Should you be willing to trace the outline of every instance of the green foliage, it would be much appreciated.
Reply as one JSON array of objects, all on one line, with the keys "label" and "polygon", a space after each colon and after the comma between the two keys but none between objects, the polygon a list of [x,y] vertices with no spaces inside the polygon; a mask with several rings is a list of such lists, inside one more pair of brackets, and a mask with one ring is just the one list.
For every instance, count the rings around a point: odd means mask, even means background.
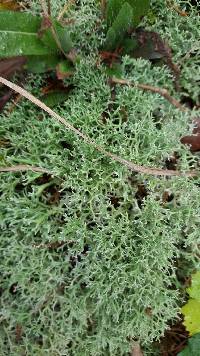
[{"label": "green foliage", "polygon": [[[53,30],[54,28],[57,37],[62,49],[65,53],[68,53],[72,47],[72,43],[70,37],[70,36],[67,30],[57,22],[54,20],[52,20]],[[52,32],[51,28],[47,28],[42,34],[40,37],[40,39],[46,47],[48,47],[51,51],[56,52],[58,52],[58,45],[56,41],[56,40],[52,34]]]},{"label": "green foliage", "polygon": [[107,5],[106,18],[108,29],[106,40],[106,47],[111,50],[115,49],[117,45],[120,46],[128,30],[131,28],[137,27],[140,22],[142,16],[146,14],[149,8],[150,4],[150,0],[128,0],[130,1],[122,0],[109,0]]},{"label": "green foliage", "polygon": [[190,297],[189,302],[188,300],[187,304],[182,307],[182,312],[184,315],[184,324],[191,335],[198,333],[200,333],[200,271],[197,271],[192,277],[192,284],[190,288],[187,288],[187,291]]},{"label": "green foliage", "polygon": [[123,6],[121,8],[116,18],[109,29],[107,34],[106,41],[106,46],[109,50],[113,49],[118,45],[119,47],[125,35],[132,24],[133,10],[132,8],[126,1]]},{"label": "green foliage", "polygon": [[59,56],[55,55],[46,55],[44,56],[29,56],[27,57],[27,61],[25,66],[26,67],[24,68],[33,73],[44,73],[48,71],[55,70],[57,65],[60,63],[61,59]]},{"label": "green foliage", "polygon": [[179,356],[200,356],[200,334],[196,334],[188,340],[188,344],[184,350],[177,355]]},{"label": "green foliage", "polygon": [[43,97],[41,99],[47,106],[52,107],[56,106],[57,105],[61,104],[67,100],[69,95],[68,92],[58,91],[54,91],[54,92],[47,94]]},{"label": "green foliage", "polygon": [[28,32],[29,33],[35,34],[37,33],[39,28],[40,28],[42,18],[38,16],[34,16],[30,13],[19,12],[7,10],[5,11],[0,10],[0,20],[1,18],[0,24],[0,28],[1,32],[6,31],[13,32],[17,34],[19,32],[24,33]]},{"label": "green foliage", "polygon": [[132,9],[132,26],[136,28],[139,24],[142,17],[142,16],[146,15],[149,9],[150,4],[150,0],[108,0],[106,12],[106,19],[108,27],[112,26],[113,23],[116,19],[121,9],[123,8],[124,4],[129,4]]},{"label": "green foliage", "polygon": [[198,271],[193,275],[192,276],[192,283],[191,287],[187,288],[187,291],[191,299],[192,298],[200,301],[200,271]]},{"label": "green foliage", "polygon": [[[28,56],[28,62],[26,68],[36,73],[41,73],[47,70],[55,68],[59,61],[60,48],[59,48],[56,40],[53,35],[50,27],[41,29],[42,23],[42,18],[38,16],[34,16],[30,13],[26,13],[9,11],[0,11],[0,57],[24,56]],[[67,29],[56,21],[52,20],[53,27],[63,52],[68,53],[72,47],[72,43]]]},{"label": "green foliage", "polygon": [[37,35],[37,32],[39,28],[41,23],[41,19],[39,17],[35,17],[30,14],[8,11],[0,11],[0,57],[7,57],[23,55],[44,55],[49,54],[50,50],[42,44]]}]

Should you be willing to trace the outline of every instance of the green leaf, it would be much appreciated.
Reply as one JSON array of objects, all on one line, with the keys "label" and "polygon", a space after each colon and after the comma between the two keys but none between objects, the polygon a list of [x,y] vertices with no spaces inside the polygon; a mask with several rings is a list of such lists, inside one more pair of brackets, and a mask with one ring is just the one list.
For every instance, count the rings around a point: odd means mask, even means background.
[{"label": "green leaf", "polygon": [[192,283],[190,288],[187,288],[187,291],[191,298],[182,308],[182,312],[184,315],[184,324],[191,335],[195,334],[200,332],[200,271],[197,271],[196,273],[192,275]]},{"label": "green leaf", "polygon": [[69,95],[69,92],[59,91],[54,91],[54,92],[44,95],[41,100],[48,106],[51,107],[53,107],[57,105],[61,104],[67,100]]},{"label": "green leaf", "polygon": [[51,70],[55,70],[57,65],[58,64],[60,60],[59,56],[53,55],[46,55],[44,56],[30,56],[27,58],[27,62],[25,66],[25,69],[34,73],[44,73]]},{"label": "green leaf", "polygon": [[127,3],[131,6],[133,11],[132,20],[132,26],[137,27],[140,22],[142,16],[146,15],[149,9],[150,5],[150,0],[109,0],[107,5],[106,14],[106,18],[108,27],[112,26],[112,25],[119,13],[124,4]]},{"label": "green leaf", "polygon": [[43,44],[38,37],[37,31],[40,26],[41,22],[41,18],[32,15],[28,13],[17,12],[9,11],[0,11],[0,56],[3,57],[19,56],[26,55],[44,55],[48,54],[52,52],[52,50],[45,46]]},{"label": "green leaf", "polygon": [[185,349],[178,354],[178,356],[200,356],[200,334],[196,334],[188,340],[188,344]]},{"label": "green leaf", "polygon": [[57,33],[59,40],[61,44],[61,46],[64,52],[67,53],[71,50],[72,46],[72,42],[70,37],[69,32],[67,28],[62,26],[59,24],[55,24],[55,29]]},{"label": "green leaf", "polygon": [[129,4],[132,6],[133,10],[133,26],[136,27],[138,26],[140,22],[142,17],[146,15],[150,7],[150,0],[129,0]]},{"label": "green leaf", "polygon": [[[72,43],[68,30],[56,21],[53,21],[52,19],[53,29],[54,29],[59,42],[62,48],[65,53],[68,53],[72,47]],[[57,51],[59,50],[57,42],[52,33],[52,30],[49,26],[43,33],[41,37],[40,38],[41,40],[45,45],[46,46],[55,51]]]},{"label": "green leaf", "polygon": [[121,44],[122,41],[124,36],[128,30],[131,26],[133,14],[133,10],[131,6],[126,2],[122,7],[117,17],[113,23],[111,28],[108,31],[106,39],[106,48],[110,50],[114,49]]},{"label": "green leaf", "polygon": [[111,27],[118,14],[119,13],[121,8],[125,1],[126,0],[109,0],[107,5],[106,12],[106,18],[108,27]]},{"label": "green leaf", "polygon": [[[139,45],[133,49],[131,55],[133,58],[137,58],[150,59],[148,60],[155,59],[160,59],[164,57],[164,53],[158,52],[156,47],[155,49],[155,45],[151,39],[149,39],[141,46]],[[135,38],[135,40],[137,44],[137,40]]]},{"label": "green leaf", "polygon": [[192,275],[192,286],[189,288],[187,288],[187,291],[191,298],[193,298],[199,301],[200,301],[200,271],[196,272],[196,273]]},{"label": "green leaf", "polygon": [[28,29],[28,33],[32,33],[36,34],[41,23],[42,18],[38,16],[33,16],[32,14],[25,12],[5,11],[0,11],[0,30],[3,31],[3,30],[19,32],[26,32]]},{"label": "green leaf", "polygon": [[182,312],[184,315],[184,324],[187,330],[189,331],[190,335],[192,335],[200,332],[200,301],[199,301],[195,299],[190,299],[187,304],[182,307]]}]

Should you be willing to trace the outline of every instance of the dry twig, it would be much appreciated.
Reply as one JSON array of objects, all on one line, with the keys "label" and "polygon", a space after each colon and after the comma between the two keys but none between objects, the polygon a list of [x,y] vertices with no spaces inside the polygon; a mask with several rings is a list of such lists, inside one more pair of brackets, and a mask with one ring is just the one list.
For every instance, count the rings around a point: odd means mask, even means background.
[{"label": "dry twig", "polygon": [[54,175],[52,174],[54,173],[44,168],[28,165],[17,165],[15,166],[10,166],[0,167],[0,172],[17,172],[28,171],[32,171],[42,173],[46,173],[50,175]]},{"label": "dry twig", "polygon": [[40,0],[41,6],[42,9],[45,16],[48,16],[48,9],[47,4],[45,0]]},{"label": "dry twig", "polygon": [[143,356],[143,352],[142,351],[139,343],[135,343],[132,349],[132,351],[131,356]]},{"label": "dry twig", "polygon": [[184,11],[175,3],[174,2],[173,0],[167,0],[168,6],[170,7],[175,11],[181,16],[185,17],[188,16],[188,13]]},{"label": "dry twig", "polygon": [[185,112],[189,110],[185,107],[178,101],[169,94],[168,90],[164,89],[165,88],[160,88],[149,85],[144,84],[140,84],[134,83],[128,80],[123,79],[119,79],[114,77],[111,79],[112,83],[124,85],[133,86],[137,88],[138,88],[160,94],[162,96],[167,100],[174,106],[181,110],[183,112]]},{"label": "dry twig", "polygon": [[68,1],[64,6],[60,13],[59,14],[57,18],[58,21],[61,21],[64,15],[75,2],[75,0],[68,0]]},{"label": "dry twig", "polygon": [[61,123],[70,130],[74,132],[78,136],[82,138],[85,142],[106,156],[111,158],[113,160],[122,164],[127,167],[131,170],[136,172],[141,173],[158,176],[182,176],[193,177],[198,175],[197,171],[182,172],[170,170],[165,170],[154,168],[147,167],[135,164],[112,153],[107,151],[88,136],[83,133],[77,129],[71,124],[62,117],[52,110],[42,102],[24,89],[13,83],[9,81],[4,78],[0,77],[0,82],[2,83],[23,96],[42,109],[46,112],[57,121]]},{"label": "dry twig", "polygon": [[101,0],[101,7],[102,17],[105,18],[106,10],[106,0]]},{"label": "dry twig", "polygon": [[48,15],[51,16],[51,0],[48,0],[47,3]]}]

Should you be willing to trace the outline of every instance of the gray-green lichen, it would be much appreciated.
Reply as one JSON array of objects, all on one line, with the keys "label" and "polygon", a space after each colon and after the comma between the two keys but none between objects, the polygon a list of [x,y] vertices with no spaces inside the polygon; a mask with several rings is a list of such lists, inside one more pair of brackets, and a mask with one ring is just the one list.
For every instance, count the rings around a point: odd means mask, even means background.
[{"label": "gray-green lichen", "polygon": [[[128,169],[97,152],[72,133],[23,98],[11,113],[2,115],[0,125],[1,165],[30,164],[46,168],[54,172],[54,178],[31,172],[19,173],[1,173],[0,225],[1,229],[1,284],[2,298],[0,336],[0,355],[63,355],[86,356],[129,355],[132,340],[138,339],[146,350],[146,355],[156,355],[156,351],[152,351],[151,344],[162,336],[170,321],[178,319],[181,304],[180,283],[177,277],[177,267],[179,259],[188,273],[194,268],[198,268],[200,194],[199,179],[150,177],[131,173]],[[100,15],[97,1],[89,0],[72,9],[66,16],[75,20],[70,30],[76,29],[73,40],[81,56],[74,77],[70,80],[74,85],[74,89],[62,107],[56,107],[58,113],[110,151],[135,163],[154,167],[165,168],[165,161],[175,153],[179,156],[177,169],[182,170],[196,168],[199,159],[180,144],[180,137],[188,132],[192,117],[196,116],[196,112],[182,113],[159,95],[126,86],[117,86],[115,98],[112,99],[105,67],[98,63],[98,48],[103,44],[102,25],[97,26]],[[167,88],[178,100],[182,94],[188,93],[197,101],[198,83],[198,44],[199,32],[196,21],[197,14],[194,8],[190,9],[191,15],[185,18],[163,5],[163,1],[152,1],[154,20],[144,19],[144,24],[147,28],[158,32],[170,42],[176,64],[181,64],[183,93],[178,94],[174,91],[172,74],[167,66],[158,67],[145,60],[124,57],[122,68],[124,78],[137,82]],[[45,77],[31,74],[26,88],[38,97]],[[138,185],[144,185],[148,195],[142,203],[138,198]],[[58,14],[65,1],[52,1],[54,15]],[[163,202],[163,195],[167,190],[173,198],[170,202]],[[32,11],[40,12],[38,2],[32,0]],[[62,243],[60,247],[50,246],[54,241]],[[17,332],[21,328],[20,340],[16,341]],[[193,56],[188,56],[188,51],[194,51]],[[177,1],[182,6],[187,2]]]}]

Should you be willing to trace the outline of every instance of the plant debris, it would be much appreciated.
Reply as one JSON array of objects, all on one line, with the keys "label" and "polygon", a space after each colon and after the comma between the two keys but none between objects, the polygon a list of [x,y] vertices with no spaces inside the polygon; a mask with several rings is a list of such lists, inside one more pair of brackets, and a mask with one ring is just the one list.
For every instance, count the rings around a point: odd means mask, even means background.
[{"label": "plant debris", "polygon": [[194,128],[192,134],[192,135],[185,136],[181,138],[181,143],[185,144],[183,145],[187,145],[190,147],[190,151],[192,152],[196,152],[200,151],[200,118],[197,118],[192,121]]},{"label": "plant debris", "polygon": [[[96,144],[96,142],[92,140],[86,135],[77,129],[63,118],[57,114],[53,111],[47,106],[39,100],[22,88],[21,88],[15,84],[10,82],[4,78],[0,77],[0,82],[6,85],[31,101],[48,113],[48,114],[61,123],[80,137],[82,137],[85,142],[94,147],[98,151],[102,153],[106,156],[111,158],[113,160],[118,162],[127,167],[131,170],[142,173],[147,174],[159,176],[181,176],[194,177],[198,175],[197,171],[186,172],[182,172],[166,170],[158,169],[137,165],[116,155],[111,153],[112,152],[107,151],[101,146]],[[23,166],[27,169],[31,169],[31,167]],[[165,89],[164,94],[168,95]],[[155,87],[154,90],[155,92]]]},{"label": "plant debris", "polygon": [[20,9],[21,7],[20,3],[16,0],[1,0],[0,3],[0,10],[11,10],[15,11]]},{"label": "plant debris", "polygon": [[167,329],[163,338],[161,338],[160,346],[160,350],[161,356],[177,356],[179,352],[180,352],[184,349],[187,344],[188,339],[189,335],[181,321],[177,324],[172,326],[168,331]]},{"label": "plant debris", "polygon": [[143,353],[139,343],[135,343],[135,344],[132,349],[131,356],[143,356]]},{"label": "plant debris", "polygon": [[152,59],[158,59],[163,58],[168,66],[171,70],[174,77],[176,88],[178,90],[180,86],[179,82],[180,74],[180,70],[177,65],[173,62],[171,49],[165,40],[164,42],[161,37],[158,33],[151,31],[147,31],[141,28],[136,29],[136,30],[134,35],[139,45],[134,51],[133,49],[133,57],[137,58]]},{"label": "plant debris", "polygon": [[17,72],[22,70],[26,62],[26,57],[20,56],[16,56],[18,57],[13,57],[1,60],[0,61],[0,75],[7,79],[8,79],[13,76],[13,74]]}]

